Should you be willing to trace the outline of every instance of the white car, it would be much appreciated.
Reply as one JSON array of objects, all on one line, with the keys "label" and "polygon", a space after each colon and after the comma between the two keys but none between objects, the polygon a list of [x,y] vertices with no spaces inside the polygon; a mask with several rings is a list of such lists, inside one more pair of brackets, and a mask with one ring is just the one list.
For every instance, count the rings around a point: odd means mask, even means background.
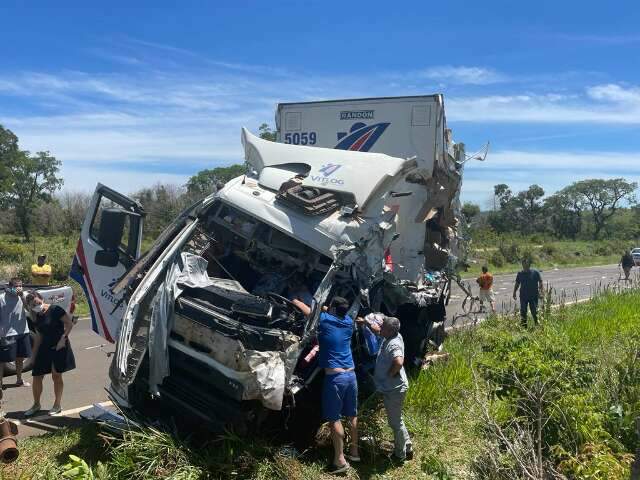
[{"label": "white car", "polygon": [[640,247],[639,247],[631,250],[631,254],[633,258],[635,266],[640,266]]}]

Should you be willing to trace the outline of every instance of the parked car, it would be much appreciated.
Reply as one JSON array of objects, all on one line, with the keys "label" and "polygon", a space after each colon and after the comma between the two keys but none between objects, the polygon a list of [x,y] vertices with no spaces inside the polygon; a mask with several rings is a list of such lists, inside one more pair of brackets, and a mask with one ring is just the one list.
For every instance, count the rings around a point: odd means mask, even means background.
[{"label": "parked car", "polygon": [[639,247],[631,249],[631,253],[632,257],[633,257],[635,266],[640,266],[640,247]]}]

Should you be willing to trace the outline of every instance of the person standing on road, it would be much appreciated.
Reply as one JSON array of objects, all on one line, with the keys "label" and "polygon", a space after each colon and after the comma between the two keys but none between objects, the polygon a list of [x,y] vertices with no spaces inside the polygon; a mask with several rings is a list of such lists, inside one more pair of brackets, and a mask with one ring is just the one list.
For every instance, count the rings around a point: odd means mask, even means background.
[{"label": "person standing on road", "polygon": [[482,269],[482,273],[476,280],[479,286],[479,298],[482,305],[485,301],[489,303],[491,308],[492,313],[496,313],[495,306],[495,299],[494,294],[492,288],[493,282],[493,278],[492,274],[488,272],[488,267],[483,265]]},{"label": "person standing on road", "polygon": [[538,324],[537,310],[539,301],[539,296],[543,290],[543,284],[541,274],[536,270],[531,268],[531,261],[523,258],[522,263],[523,270],[517,273],[513,294],[514,301],[518,290],[520,287],[520,308],[521,322],[522,326],[527,327],[527,309],[530,309],[535,324]]},{"label": "person standing on road", "polygon": [[[357,402],[358,390],[354,363],[351,350],[351,340],[354,329],[354,322],[348,314],[349,304],[346,299],[336,296],[331,301],[328,311],[323,311],[320,315],[317,331],[319,350],[318,366],[324,369],[324,381],[322,395],[322,409],[323,417],[329,422],[334,450],[333,461],[327,471],[332,474],[340,474],[345,472],[350,468],[346,458],[354,462],[360,462],[358,446],[357,413]],[[345,433],[341,421],[343,416],[348,418],[351,442],[348,456],[344,454],[344,443]],[[311,308],[299,299],[291,300],[305,315],[310,316]]]},{"label": "person standing on road", "polygon": [[625,251],[622,256],[619,264],[622,268],[625,276],[625,281],[629,281],[630,277],[631,270],[635,263],[633,257],[629,251]]},{"label": "person standing on road", "polygon": [[403,365],[404,361],[404,343],[400,332],[400,320],[394,317],[383,317],[382,322],[367,318],[359,318],[358,322],[364,322],[373,332],[382,337],[383,341],[377,354],[374,372],[374,381],[378,392],[382,395],[388,422],[394,434],[394,458],[402,462],[413,459],[413,449],[410,437],[403,420],[402,413],[404,400],[408,387],[408,379]]},{"label": "person standing on road", "polygon": [[42,254],[37,257],[37,263],[31,266],[32,284],[39,286],[48,286],[52,275],[52,269],[50,265],[46,263],[46,255]]},{"label": "person standing on road", "polygon": [[32,353],[27,316],[23,301],[22,279],[15,277],[10,280],[4,293],[0,294],[0,392],[3,387],[4,364],[8,362],[15,362],[16,378],[16,386],[30,386],[22,378],[22,372],[25,358],[29,358]]},{"label": "person standing on road", "polygon": [[64,386],[62,374],[75,368],[75,360],[68,336],[73,327],[73,322],[71,317],[61,306],[45,304],[43,298],[38,292],[32,292],[27,296],[26,303],[35,316],[33,319],[35,328],[39,335],[40,340],[32,371],[33,383],[32,390],[34,401],[33,406],[24,412],[25,417],[29,417],[41,410],[40,398],[42,393],[44,375],[51,374],[53,382],[55,399],[54,404],[48,414],[52,415],[60,413],[63,390]]}]

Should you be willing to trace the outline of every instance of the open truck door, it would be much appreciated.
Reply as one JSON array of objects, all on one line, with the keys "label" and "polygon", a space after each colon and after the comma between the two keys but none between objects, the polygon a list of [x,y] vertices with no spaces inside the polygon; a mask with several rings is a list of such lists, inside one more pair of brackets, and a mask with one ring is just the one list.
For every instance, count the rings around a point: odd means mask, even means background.
[{"label": "open truck door", "polygon": [[92,320],[92,327],[95,332],[113,344],[117,338],[126,302],[121,301],[120,295],[114,296],[109,288],[139,259],[141,247],[144,211],[139,203],[103,185],[98,183],[85,217],[71,270],[70,275],[82,288],[89,304]]}]

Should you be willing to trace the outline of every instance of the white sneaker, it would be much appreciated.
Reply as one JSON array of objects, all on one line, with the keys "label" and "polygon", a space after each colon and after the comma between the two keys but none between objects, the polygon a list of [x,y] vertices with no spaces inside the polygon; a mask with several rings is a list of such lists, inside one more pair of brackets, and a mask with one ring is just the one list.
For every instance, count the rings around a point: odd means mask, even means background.
[{"label": "white sneaker", "polygon": [[56,415],[61,413],[61,411],[62,411],[60,406],[56,407],[54,406],[53,408],[49,410],[48,415]]},{"label": "white sneaker", "polygon": [[33,406],[24,412],[24,416],[27,417],[33,416],[35,414],[41,410],[41,408],[40,404],[34,404]]}]

